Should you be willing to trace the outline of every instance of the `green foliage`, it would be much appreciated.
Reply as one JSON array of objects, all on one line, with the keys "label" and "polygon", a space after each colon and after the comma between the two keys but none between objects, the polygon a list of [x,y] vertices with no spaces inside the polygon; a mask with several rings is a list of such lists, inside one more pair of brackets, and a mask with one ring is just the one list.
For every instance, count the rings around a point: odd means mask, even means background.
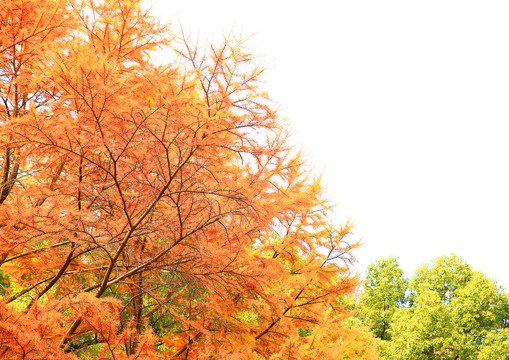
[{"label": "green foliage", "polygon": [[299,336],[304,337],[310,336],[312,333],[312,329],[308,328],[304,329],[305,328],[299,328],[298,330]]},{"label": "green foliage", "polygon": [[449,359],[453,359],[458,355],[458,351],[464,348],[465,343],[456,331],[453,318],[447,306],[441,299],[438,293],[430,290],[425,290],[416,297],[415,302],[411,308],[401,308],[396,314],[392,326],[392,339],[384,349],[383,354],[389,359],[399,360],[436,359],[440,358]]},{"label": "green foliage", "polygon": [[448,302],[457,289],[462,288],[471,280],[472,275],[472,271],[471,267],[455,254],[450,256],[442,256],[435,259],[430,266],[426,264],[417,270],[415,275],[410,282],[410,287],[415,294],[426,289],[434,291],[438,293],[442,301]]},{"label": "green foliage", "polygon": [[0,295],[5,295],[6,291],[6,289],[10,286],[9,277],[8,275],[4,275],[0,269]]},{"label": "green foliage", "polygon": [[381,259],[368,267],[364,293],[361,301],[363,305],[362,307],[361,316],[374,333],[376,337],[385,340],[389,339],[391,321],[396,309],[404,304],[405,300],[408,282],[403,276],[403,272],[400,267],[396,258],[392,257],[387,259]]},{"label": "green foliage", "polygon": [[[380,345],[382,359],[398,360],[439,359],[449,360],[462,359],[502,360],[509,359],[509,299],[507,293],[493,281],[480,272],[474,271],[464,260],[454,255],[436,258],[430,265],[425,265],[418,269],[409,282],[408,303],[405,298],[406,282],[394,258],[380,260],[368,268],[368,274],[359,311],[360,317],[371,328],[375,335],[383,340]],[[380,332],[385,329],[389,334]]]},{"label": "green foliage", "polygon": [[465,334],[477,334],[478,338],[472,340],[479,343],[486,333],[494,329],[498,329],[506,326],[509,315],[508,295],[492,280],[485,277],[482,273],[476,272],[472,272],[471,280],[462,288],[458,289],[450,303],[450,307],[456,323],[460,331]]},{"label": "green foliage", "polygon": [[488,333],[485,338],[484,343],[479,354],[478,360],[509,360],[509,329],[506,329],[500,330],[493,330]]}]

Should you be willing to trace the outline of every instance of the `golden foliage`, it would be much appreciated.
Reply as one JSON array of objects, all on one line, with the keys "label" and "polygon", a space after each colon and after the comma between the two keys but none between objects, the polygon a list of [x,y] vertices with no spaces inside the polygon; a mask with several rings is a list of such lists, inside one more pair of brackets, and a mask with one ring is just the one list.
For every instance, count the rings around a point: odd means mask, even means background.
[{"label": "golden foliage", "polygon": [[[353,292],[358,282],[349,272],[350,251],[358,245],[348,243],[350,225],[336,229],[328,224],[328,205],[319,182],[307,169],[300,153],[294,152],[288,144],[288,133],[258,82],[263,69],[254,65],[240,40],[228,38],[218,47],[212,46],[206,51],[191,45],[187,38],[178,39],[141,7],[140,1],[97,1],[8,0],[2,3],[0,27],[1,75],[0,85],[2,192],[0,211],[0,254],[2,273],[10,277],[1,312],[7,340],[0,344],[0,354],[14,356],[24,351],[62,359],[66,357],[131,359],[138,358],[248,359],[265,358],[307,359],[375,356],[364,333],[343,324],[349,313],[335,303],[337,298]],[[150,56],[162,45],[174,49],[180,57],[177,63],[156,66]]]}]

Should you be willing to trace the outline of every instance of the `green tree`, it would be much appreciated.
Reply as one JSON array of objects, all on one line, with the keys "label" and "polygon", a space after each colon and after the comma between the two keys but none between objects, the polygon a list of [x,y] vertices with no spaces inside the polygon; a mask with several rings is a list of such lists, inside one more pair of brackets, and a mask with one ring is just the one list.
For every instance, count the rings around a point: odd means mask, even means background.
[{"label": "green tree", "polygon": [[383,358],[397,360],[444,359],[456,359],[458,355],[458,349],[462,349],[465,345],[455,328],[453,318],[447,306],[441,299],[437,291],[425,290],[416,296],[415,301],[410,308],[402,308],[398,310],[393,319],[391,334],[391,341],[385,342],[382,347]]},{"label": "green tree", "polygon": [[397,308],[402,306],[405,302],[408,281],[403,276],[403,272],[396,258],[391,257],[386,259],[381,259],[370,265],[367,270],[366,280],[364,285],[365,291],[362,297],[362,305],[360,315],[378,338],[382,340],[390,339],[389,332],[393,316]]},{"label": "green tree", "polygon": [[462,288],[471,280],[472,274],[472,268],[459,257],[453,254],[449,256],[441,256],[432,261],[430,265],[426,264],[419,268],[410,282],[410,287],[414,295],[427,289],[437,292],[443,302],[448,303],[451,298],[458,288]]},{"label": "green tree", "polygon": [[509,360],[509,329],[505,329],[501,330],[490,331],[484,340],[484,344],[481,348],[479,355],[478,360]]},{"label": "green tree", "polygon": [[506,292],[493,281],[480,272],[473,272],[471,279],[463,288],[458,289],[450,303],[450,309],[459,330],[463,335],[473,335],[472,341],[480,345],[486,334],[490,331],[500,329],[506,327],[509,316],[508,305],[508,296]]},{"label": "green tree", "polygon": [[[497,338],[503,344],[509,317],[508,296],[501,287],[481,273],[473,270],[465,261],[454,255],[447,257],[440,257],[434,260],[431,265],[425,265],[418,269],[410,282],[412,300],[408,307],[399,307],[393,317],[391,325],[391,340],[381,344],[381,352],[384,358],[396,360],[431,359],[478,359],[481,354],[509,353],[507,345],[498,346]],[[483,355],[487,359],[499,359],[490,355]]]}]

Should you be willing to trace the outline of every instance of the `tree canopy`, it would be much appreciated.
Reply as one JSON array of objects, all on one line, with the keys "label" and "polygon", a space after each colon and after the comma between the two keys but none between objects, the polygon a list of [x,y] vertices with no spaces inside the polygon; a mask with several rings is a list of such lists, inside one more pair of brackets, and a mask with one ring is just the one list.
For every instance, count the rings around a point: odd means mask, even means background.
[{"label": "tree canopy", "polygon": [[362,315],[376,336],[382,340],[389,340],[390,332],[390,327],[392,322],[392,318],[397,308],[403,305],[405,301],[408,282],[403,276],[403,272],[400,267],[396,258],[392,257],[387,259],[380,259],[368,267],[366,279],[364,286],[364,292],[362,296],[361,301],[364,306],[361,309]]},{"label": "tree canopy", "polygon": [[[381,341],[381,356],[385,359],[403,360],[422,359],[506,359],[509,352],[507,340],[507,331],[509,327],[509,311],[508,294],[492,280],[481,273],[473,270],[462,258],[453,255],[436,258],[430,265],[426,264],[419,268],[410,280],[405,279],[395,258],[381,259],[369,267],[363,300],[358,314],[372,330],[375,335],[385,341]],[[386,335],[379,329],[385,329],[390,334]]]},{"label": "tree canopy", "polygon": [[[344,320],[352,315],[336,300],[354,291],[359,281],[350,274],[351,251],[359,244],[350,240],[350,225],[331,226],[327,216],[329,207],[318,178],[313,176],[300,154],[290,146],[287,128],[258,82],[264,69],[256,65],[240,39],[227,36],[222,44],[195,47],[187,37],[158,22],[139,0],[5,0],[0,3],[0,258],[1,279],[0,326],[0,357],[18,359],[87,359],[91,358],[142,359],[266,359],[375,358],[377,351],[370,335],[359,327],[346,325]],[[161,47],[178,54],[170,63],[153,60]]]}]

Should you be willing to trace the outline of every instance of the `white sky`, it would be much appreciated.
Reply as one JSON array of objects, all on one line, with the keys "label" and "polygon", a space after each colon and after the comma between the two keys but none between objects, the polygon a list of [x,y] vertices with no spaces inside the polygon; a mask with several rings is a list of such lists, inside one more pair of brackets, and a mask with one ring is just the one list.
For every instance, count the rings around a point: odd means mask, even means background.
[{"label": "white sky", "polygon": [[204,40],[219,37],[233,29],[246,35],[257,33],[250,43],[255,53],[264,55],[269,68],[264,78],[265,88],[282,109],[281,114],[294,124],[294,143],[304,145],[311,162],[323,176],[328,196],[339,203],[337,214],[339,221],[353,220],[356,226],[355,237],[363,239],[365,246],[356,252],[360,271],[379,257],[397,256],[407,276],[412,275],[416,268],[441,255],[456,254],[503,286],[509,288],[509,144],[509,1],[393,0],[282,1],[187,0],[183,1],[154,0],[156,13],[181,23],[185,31]]}]

